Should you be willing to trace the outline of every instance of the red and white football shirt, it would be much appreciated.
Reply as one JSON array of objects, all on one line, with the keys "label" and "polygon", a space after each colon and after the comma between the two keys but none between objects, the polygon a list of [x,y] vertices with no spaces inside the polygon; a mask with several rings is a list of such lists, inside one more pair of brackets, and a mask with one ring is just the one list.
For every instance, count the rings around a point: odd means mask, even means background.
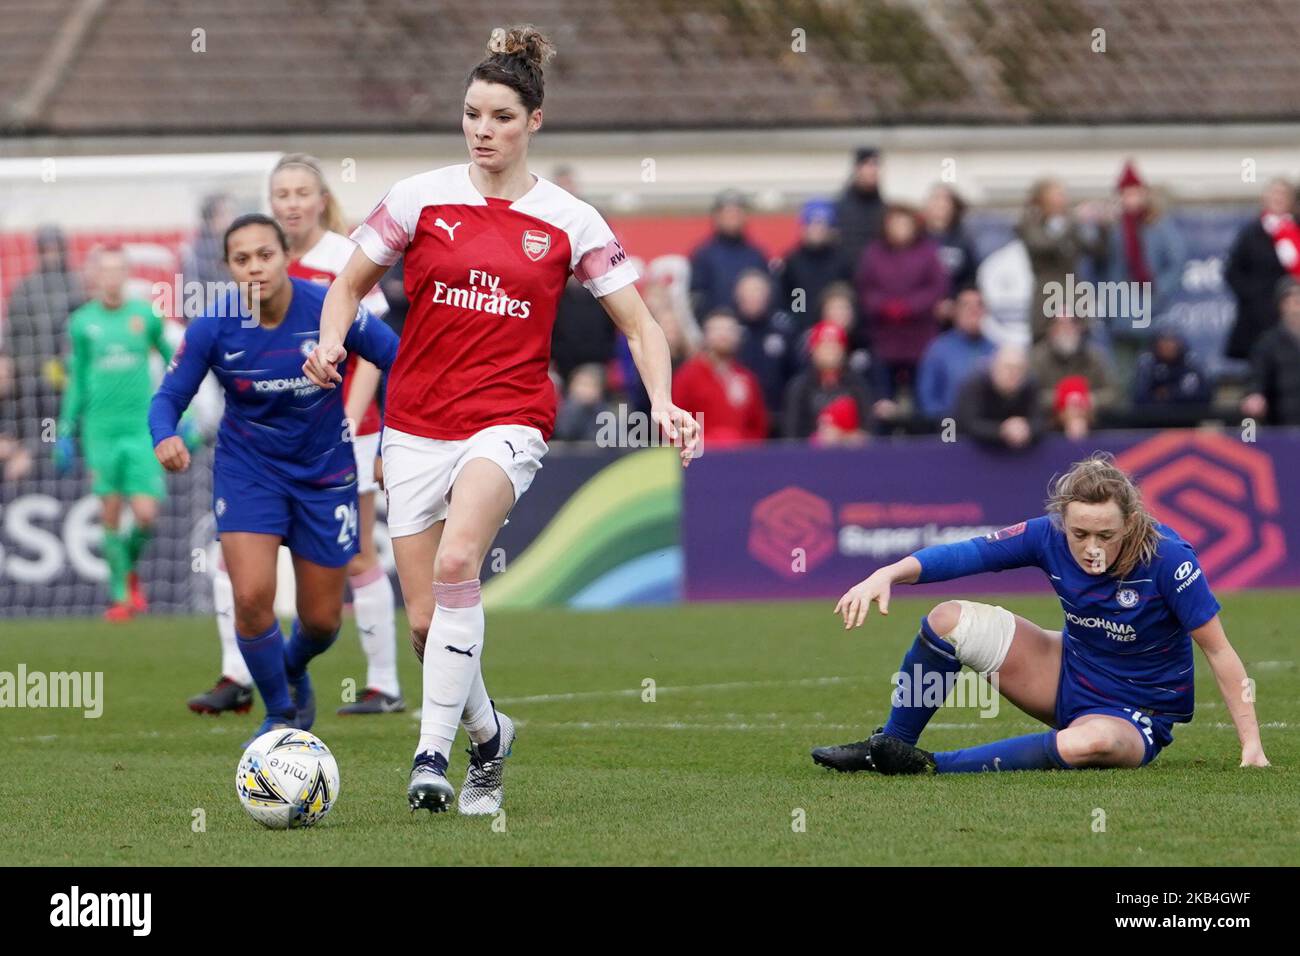
[{"label": "red and white football shirt", "polygon": [[[328,285],[341,273],[356,248],[356,244],[346,236],[326,230],[315,246],[298,259],[289,261],[288,271],[291,276]],[[371,401],[356,428],[355,435],[376,434],[380,428],[381,420],[377,402]],[[382,319],[389,311],[388,304],[380,288],[376,286],[361,300],[361,305],[377,318]],[[350,355],[344,369],[345,385],[344,402],[351,387],[352,376],[347,374],[353,359]]]},{"label": "red and white football shirt", "polygon": [[554,427],[556,397],[547,373],[557,304],[571,272],[598,298],[634,282],[638,274],[612,232],[594,208],[541,177],[527,194],[514,201],[483,197],[470,180],[468,163],[423,173],[398,182],[352,237],[371,260],[386,267],[404,255],[405,288],[410,306],[396,360],[388,378],[387,422],[400,431],[438,440],[462,440],[493,424],[520,424],[536,427],[548,441]]}]

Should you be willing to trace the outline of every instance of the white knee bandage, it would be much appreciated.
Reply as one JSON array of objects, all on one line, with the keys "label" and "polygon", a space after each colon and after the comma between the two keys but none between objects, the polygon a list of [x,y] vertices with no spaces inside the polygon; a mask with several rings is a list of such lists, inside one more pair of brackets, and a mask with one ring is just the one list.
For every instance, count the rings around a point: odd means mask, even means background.
[{"label": "white knee bandage", "polygon": [[958,623],[952,632],[943,637],[954,646],[958,658],[962,663],[983,674],[998,670],[1006,658],[1014,635],[1015,620],[1011,612],[999,606],[959,600],[960,612]]}]

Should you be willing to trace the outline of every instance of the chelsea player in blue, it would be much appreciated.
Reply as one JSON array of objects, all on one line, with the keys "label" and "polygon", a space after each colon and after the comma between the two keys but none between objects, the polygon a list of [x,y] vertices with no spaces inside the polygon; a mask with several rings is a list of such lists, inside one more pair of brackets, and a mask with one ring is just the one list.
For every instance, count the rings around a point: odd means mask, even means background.
[{"label": "chelsea player in blue", "polygon": [[[1065,620],[1061,631],[1049,631],[1000,607],[959,600],[941,602],[921,620],[920,631],[899,668],[887,724],[865,741],[813,750],[814,762],[841,771],[874,770],[888,775],[1096,767],[1139,767],[1152,761],[1173,740],[1172,725],[1193,719],[1193,641],[1204,651],[1241,743],[1241,766],[1267,766],[1246,673],[1220,622],[1219,609],[1191,546],[1144,510],[1138,488],[1108,455],[1099,453],[1074,465],[1053,487],[1046,514],[981,538],[926,548],[876,572],[847,592],[835,607],[847,628],[862,626],[872,601],[887,615],[892,585],[952,580],[969,574],[1031,566],[1042,568],[1061,602]],[[915,745],[945,694],[921,694],[924,683],[948,688],[964,664],[981,673],[1011,703],[1052,730],[962,749],[931,754]]]},{"label": "chelsea player in blue", "polygon": [[[306,664],[333,644],[340,628],[346,566],[358,549],[356,465],[340,389],[321,389],[302,374],[303,361],[316,345],[326,287],[288,276],[287,237],[272,218],[254,213],[235,220],[225,234],[225,259],[240,290],[239,299],[192,321],[152,402],[148,418],[157,457],[168,471],[183,471],[191,460],[176,425],[210,369],[224,388],[226,402],[215,449],[213,485],[214,511],[224,559],[232,581],[239,649],[266,705],[267,716],[255,736],[282,727],[311,728],[316,708]],[[346,348],[387,371],[397,352],[398,336],[363,309],[347,334]],[[278,548],[283,541],[292,554],[297,587],[297,618],[286,643],[273,609]]]}]

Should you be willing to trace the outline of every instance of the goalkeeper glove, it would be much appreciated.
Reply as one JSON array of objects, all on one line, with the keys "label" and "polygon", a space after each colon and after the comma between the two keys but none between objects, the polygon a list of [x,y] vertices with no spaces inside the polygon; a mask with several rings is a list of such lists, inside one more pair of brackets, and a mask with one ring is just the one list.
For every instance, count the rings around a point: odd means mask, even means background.
[{"label": "goalkeeper glove", "polygon": [[52,457],[57,476],[64,476],[71,470],[77,454],[76,440],[71,437],[58,438],[55,444]]}]

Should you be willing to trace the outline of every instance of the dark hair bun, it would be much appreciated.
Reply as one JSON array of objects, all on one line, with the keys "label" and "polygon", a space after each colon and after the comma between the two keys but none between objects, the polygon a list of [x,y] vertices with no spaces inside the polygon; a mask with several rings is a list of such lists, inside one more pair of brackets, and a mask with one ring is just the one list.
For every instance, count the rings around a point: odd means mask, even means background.
[{"label": "dark hair bun", "polygon": [[498,27],[492,31],[487,47],[489,54],[521,57],[539,69],[555,55],[555,46],[537,29],[529,24],[506,29]]}]

